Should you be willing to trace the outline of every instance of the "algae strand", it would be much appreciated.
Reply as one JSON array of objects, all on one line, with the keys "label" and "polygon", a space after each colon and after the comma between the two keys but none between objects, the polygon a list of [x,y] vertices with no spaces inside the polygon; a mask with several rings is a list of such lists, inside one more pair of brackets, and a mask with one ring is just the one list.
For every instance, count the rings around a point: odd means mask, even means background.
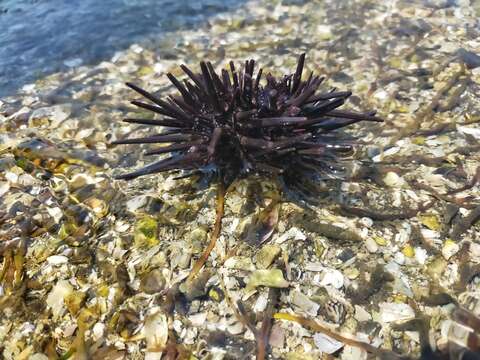
[{"label": "algae strand", "polygon": [[225,186],[220,180],[217,191],[216,206],[216,217],[214,227],[211,236],[209,244],[200,257],[195,263],[188,277],[187,281],[193,280],[198,273],[206,262],[209,256],[215,245],[220,233],[222,220],[224,213],[225,197],[226,193]]}]

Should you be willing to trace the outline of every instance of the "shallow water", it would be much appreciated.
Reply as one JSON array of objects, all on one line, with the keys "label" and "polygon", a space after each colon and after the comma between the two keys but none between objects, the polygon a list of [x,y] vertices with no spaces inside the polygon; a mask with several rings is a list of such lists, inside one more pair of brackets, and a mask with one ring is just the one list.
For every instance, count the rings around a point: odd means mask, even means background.
[{"label": "shallow water", "polygon": [[[369,0],[253,0],[192,26],[181,25],[177,30],[137,37],[142,41],[97,64],[73,67],[45,76],[0,101],[0,246],[0,358],[8,360],[66,357],[77,346],[78,358],[143,359],[168,344],[180,344],[175,351],[220,359],[255,358],[253,334],[244,327],[244,320],[259,319],[274,306],[277,312],[270,337],[269,357],[277,359],[311,360],[323,357],[327,351],[344,360],[367,359],[367,350],[326,340],[322,331],[294,324],[290,313],[333,326],[338,333],[369,341],[394,359],[399,354],[419,359],[425,328],[445,359],[459,360],[448,343],[467,348],[480,329],[469,331],[455,311],[457,303],[469,311],[462,319],[480,317],[480,186],[480,36],[478,0],[388,0],[380,3]],[[220,238],[193,286],[183,281],[208,243],[215,216],[215,184],[204,187],[187,178],[178,179],[176,174],[162,173],[127,181],[115,181],[112,176],[135,170],[162,157],[143,155],[155,145],[110,145],[114,140],[152,135],[159,129],[122,122],[124,118],[148,116],[128,102],[139,97],[124,84],[128,80],[164,98],[175,92],[165,75],[169,72],[184,80],[180,63],[198,72],[200,60],[210,59],[218,72],[232,59],[239,70],[244,60],[254,58],[258,65],[278,75],[294,73],[299,53],[307,52],[306,69],[326,77],[322,90],[352,91],[344,110],[376,111],[386,122],[359,124],[345,131],[361,141],[351,160],[356,176],[310,188],[318,203],[305,206],[284,197],[279,207],[269,207],[279,194],[274,181],[253,176],[237,182],[227,194]],[[249,316],[240,320],[233,309],[240,300]],[[258,247],[246,243],[250,239],[265,238],[271,236]],[[275,287],[280,301],[269,294]]]},{"label": "shallow water", "polygon": [[90,0],[9,0],[0,2],[0,96],[9,95],[26,83],[31,82],[47,74],[83,64],[95,63],[112,56],[114,52],[127,47],[131,44],[150,37],[158,38],[166,32],[181,28],[188,28],[205,20],[210,16],[233,8],[244,2],[233,0],[204,0],[194,1],[182,0],[178,1],[168,0],[104,0],[100,1]]}]

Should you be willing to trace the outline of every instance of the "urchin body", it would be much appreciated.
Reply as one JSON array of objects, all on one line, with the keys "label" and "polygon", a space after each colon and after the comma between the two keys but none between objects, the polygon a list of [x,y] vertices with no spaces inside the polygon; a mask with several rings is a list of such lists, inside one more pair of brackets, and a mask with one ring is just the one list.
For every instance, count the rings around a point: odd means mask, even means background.
[{"label": "urchin body", "polygon": [[288,174],[300,177],[307,173],[313,173],[322,178],[335,177],[340,159],[352,151],[352,143],[337,135],[336,130],[360,121],[383,121],[371,113],[361,113],[339,110],[351,93],[347,91],[336,91],[318,92],[324,78],[310,74],[306,80],[302,79],[305,57],[303,53],[299,58],[296,73],[277,78],[267,73],[266,81],[262,81],[262,68],[254,75],[254,60],[246,61],[244,69],[238,72],[230,61],[230,71],[223,69],[220,75],[215,72],[210,62],[200,62],[201,73],[196,74],[182,64],[182,69],[190,79],[181,82],[171,74],[167,75],[180,94],[163,100],[132,84],[126,84],[152,102],[152,104],[136,101],[131,102],[137,106],[164,116],[164,119],[124,119],[128,122],[168,128],[164,132],[148,137],[116,141],[115,144],[156,143],[164,145],[148,152],[148,155],[169,153],[169,156],[136,171],[119,176],[120,179],[132,179],[143,175],[172,170],[184,170],[190,175],[199,170],[215,169],[224,183],[229,184],[237,178],[252,173],[280,176]]}]

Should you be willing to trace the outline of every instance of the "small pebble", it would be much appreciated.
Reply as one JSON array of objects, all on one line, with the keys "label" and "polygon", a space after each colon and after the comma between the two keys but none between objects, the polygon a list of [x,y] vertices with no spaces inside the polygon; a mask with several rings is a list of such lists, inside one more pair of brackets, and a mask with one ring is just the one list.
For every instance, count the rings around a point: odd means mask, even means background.
[{"label": "small pebble", "polygon": [[448,260],[460,250],[460,248],[458,244],[454,241],[450,239],[447,239],[444,243],[442,249],[442,254],[445,259]]},{"label": "small pebble", "polygon": [[378,246],[374,239],[370,238],[367,238],[365,242],[365,245],[367,249],[370,253],[376,253],[378,250]]}]

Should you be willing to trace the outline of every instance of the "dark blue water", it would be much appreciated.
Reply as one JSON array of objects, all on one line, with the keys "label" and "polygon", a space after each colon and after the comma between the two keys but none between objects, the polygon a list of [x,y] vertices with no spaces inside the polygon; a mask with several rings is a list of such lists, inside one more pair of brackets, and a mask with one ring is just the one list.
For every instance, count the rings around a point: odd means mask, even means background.
[{"label": "dark blue water", "polygon": [[126,48],[133,43],[149,38],[160,38],[165,32],[198,26],[211,16],[221,12],[228,11],[242,4],[244,0],[58,0],[0,0],[0,97],[14,93],[24,85],[53,72],[78,64],[92,64],[109,58],[118,50]]}]

